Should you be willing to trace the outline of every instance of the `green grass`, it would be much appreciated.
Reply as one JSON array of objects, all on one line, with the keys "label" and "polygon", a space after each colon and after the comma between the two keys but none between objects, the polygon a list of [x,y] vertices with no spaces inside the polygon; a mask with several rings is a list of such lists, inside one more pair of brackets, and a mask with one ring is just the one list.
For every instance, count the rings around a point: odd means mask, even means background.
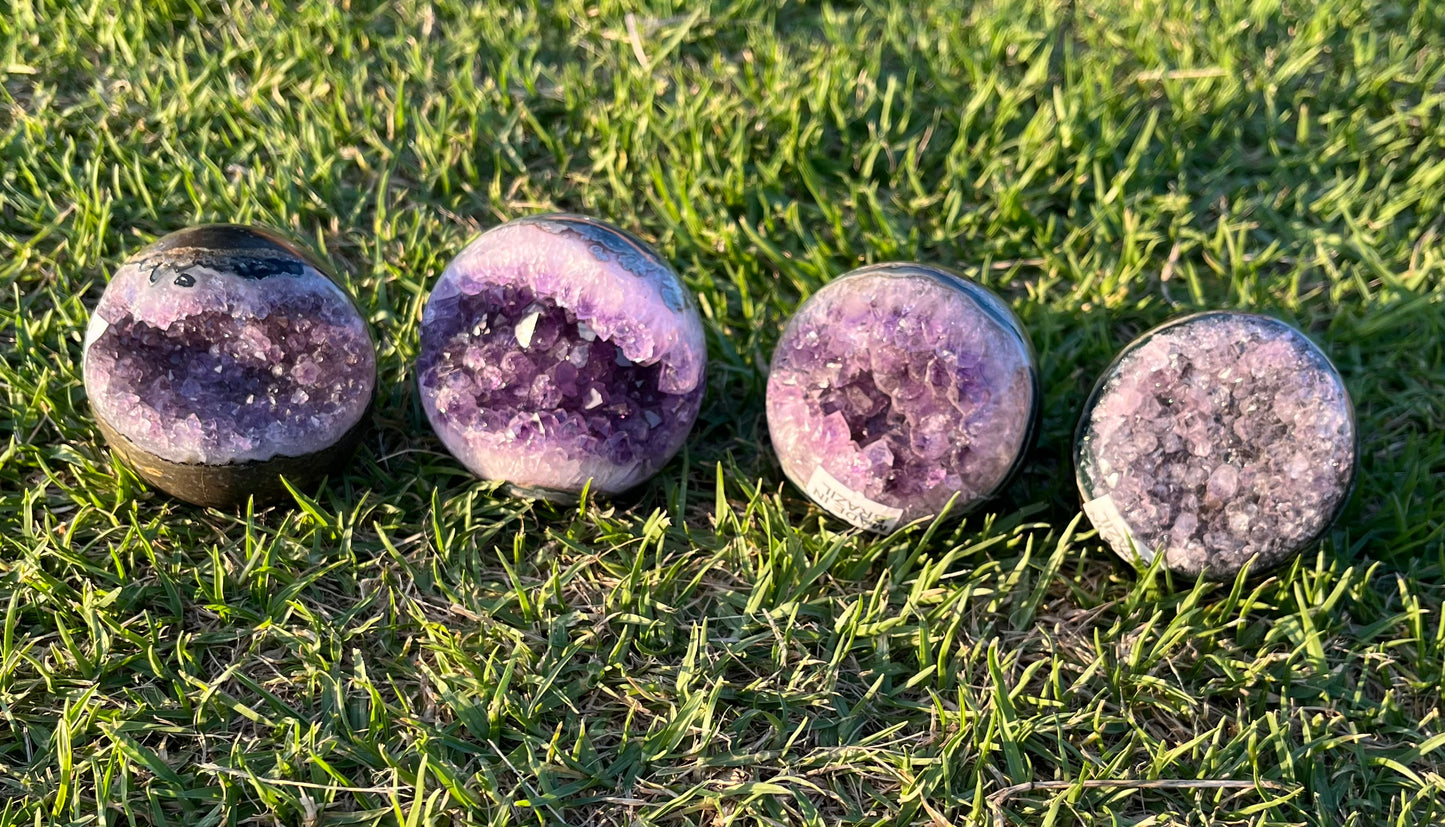
[{"label": "green grass", "polygon": [[[613,0],[478,4],[180,2],[0,2],[0,654],[0,825],[541,824],[1420,825],[1445,823],[1445,494],[1445,14],[1432,2],[982,3],[924,0],[851,6],[750,0],[624,6]],[[575,508],[513,501],[468,476],[431,435],[411,387],[419,311],[435,275],[471,235],[505,219],[556,208],[595,214],[652,239],[700,297],[713,361],[702,419],[683,455],[636,495]],[[374,430],[345,475],[296,506],[226,514],[184,506],[139,482],[108,453],[88,413],[78,367],[86,315],[118,262],[160,233],[206,220],[264,221],[302,237],[351,282],[379,336],[382,379]],[[1072,424],[1092,379],[1131,336],[1175,314],[1216,306],[1273,312],[1306,328],[1338,362],[1358,406],[1363,456],[1359,490],[1328,540],[1273,575],[1219,585],[1122,567],[1081,520],[1068,457]],[[882,539],[843,531],[786,484],[768,448],[761,401],[766,360],[789,309],[827,280],[864,262],[902,258],[956,264],[1006,296],[1028,324],[1044,365],[1043,435],[1021,479],[980,514]]]}]

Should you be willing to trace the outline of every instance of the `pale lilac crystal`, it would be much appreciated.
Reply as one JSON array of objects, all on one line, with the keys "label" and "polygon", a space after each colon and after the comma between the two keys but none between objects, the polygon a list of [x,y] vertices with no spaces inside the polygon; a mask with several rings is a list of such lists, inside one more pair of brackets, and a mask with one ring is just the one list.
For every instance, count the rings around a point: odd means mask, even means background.
[{"label": "pale lilac crystal", "polygon": [[700,317],[672,270],[646,245],[608,225],[578,216],[555,215],[516,220],[487,232],[467,247],[446,269],[429,298],[423,315],[418,373],[423,408],[446,447],[477,475],[531,489],[575,494],[590,480],[594,491],[614,494],[650,477],[680,449],[698,413],[704,388],[705,344]]},{"label": "pale lilac crystal", "polygon": [[775,349],[767,390],[767,417],[773,445],[787,477],[832,512],[858,526],[881,530],[938,513],[955,497],[954,513],[961,513],[999,489],[1016,467],[1029,439],[1038,399],[1036,372],[1021,326],[1002,302],[976,285],[942,269],[920,265],[881,265],[860,269],[825,286],[798,309]]},{"label": "pale lilac crystal", "polygon": [[1350,400],[1337,372],[1318,349],[1294,329],[1274,319],[1242,313],[1209,313],[1186,318],[1145,335],[1129,347],[1105,375],[1080,427],[1078,458],[1079,484],[1091,519],[1116,552],[1130,560],[1136,552],[1147,561],[1162,551],[1168,568],[1191,575],[1231,576],[1252,560],[1257,568],[1276,565],[1314,539],[1328,526],[1348,494],[1355,469],[1355,428]]},{"label": "pale lilac crystal", "polygon": [[86,335],[84,378],[91,407],[98,418],[145,453],[173,463],[220,465],[303,456],[331,446],[358,424],[370,404],[375,382],[375,350],[365,324],[348,295],[307,261],[250,228],[204,227],[174,233],[126,262],[111,279],[94,312]]}]

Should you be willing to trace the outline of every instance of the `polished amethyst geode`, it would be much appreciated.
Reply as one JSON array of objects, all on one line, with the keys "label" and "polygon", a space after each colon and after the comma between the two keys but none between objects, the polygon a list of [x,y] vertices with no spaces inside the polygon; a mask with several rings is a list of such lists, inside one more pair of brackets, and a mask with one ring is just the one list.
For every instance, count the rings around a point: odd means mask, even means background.
[{"label": "polished amethyst geode", "polygon": [[270,231],[237,225],[207,225],[170,233],[127,260],[110,281],[91,317],[84,346],[84,380],[90,405],[108,442],[145,478],[183,500],[225,507],[254,495],[262,501],[286,494],[280,477],[308,486],[351,452],[372,399],[376,375],[374,344],[355,303],[313,260],[294,245]]},{"label": "polished amethyst geode", "polygon": [[1232,577],[1250,562],[1257,571],[1278,565],[1321,536],[1348,498],[1356,468],[1356,432],[1351,402],[1339,374],[1321,350],[1291,326],[1268,317],[1236,312],[1210,312],[1181,318],[1149,332],[1130,343],[1100,379],[1081,420],[1076,445],[1077,480],[1088,515],[1102,537],[1121,558],[1148,561],[1162,552],[1167,568],[1189,576]]},{"label": "polished amethyst geode", "polygon": [[561,214],[516,219],[481,235],[449,264],[430,295],[423,315],[418,369],[421,400],[429,420],[447,448],[480,478],[506,481],[526,494],[569,497],[591,482],[591,491],[612,495],[648,479],[681,448],[698,414],[705,383],[706,350],[701,317],[675,273],[648,245],[619,229],[587,217]]},{"label": "polished amethyst geode", "polygon": [[767,418],[773,445],[787,476],[825,509],[858,527],[881,531],[940,513],[952,499],[954,515],[963,513],[1000,489],[1020,463],[1036,423],[1039,389],[1032,349],[1019,321],[1002,301],[983,288],[944,268],[918,264],[886,264],[861,268],[832,282],[802,303],[775,348],[767,389]]}]

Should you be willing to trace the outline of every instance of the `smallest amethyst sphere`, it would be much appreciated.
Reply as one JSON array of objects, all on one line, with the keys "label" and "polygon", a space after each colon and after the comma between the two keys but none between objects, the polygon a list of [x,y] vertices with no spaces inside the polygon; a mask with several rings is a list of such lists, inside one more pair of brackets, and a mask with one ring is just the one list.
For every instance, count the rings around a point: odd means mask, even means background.
[{"label": "smallest amethyst sphere", "polygon": [[444,445],[466,466],[483,479],[506,481],[520,494],[567,500],[589,486],[594,493],[616,494],[650,478],[680,450],[699,412],[705,382],[706,350],[701,317],[674,271],[651,247],[624,231],[584,216],[557,214],[512,220],[479,236],[448,265],[430,295],[422,318],[418,379],[423,408]]},{"label": "smallest amethyst sphere", "polygon": [[1187,576],[1234,577],[1248,564],[1256,571],[1277,567],[1326,532],[1349,497],[1357,467],[1357,436],[1352,404],[1341,377],[1326,355],[1299,331],[1276,319],[1242,312],[1207,312],[1177,319],[1146,333],[1127,346],[1100,378],[1080,420],[1075,449],[1077,481],[1086,512],[1102,538],[1124,560],[1148,562],[1161,554],[1166,568]]},{"label": "smallest amethyst sphere", "polygon": [[932,265],[897,263],[862,267],[831,282],[802,304],[786,327],[774,352],[767,388],[767,418],[773,446],[786,475],[824,509],[858,527],[885,533],[904,523],[939,515],[952,501],[952,514],[963,514],[1001,489],[1020,465],[1038,419],[1038,375],[1032,348],[1019,320],[996,295],[950,270]]},{"label": "smallest amethyst sphere", "polygon": [[232,507],[254,497],[259,503],[288,496],[283,480],[308,488],[347,459],[359,440],[375,390],[376,366],[372,336],[352,298],[305,251],[271,230],[237,225],[205,225],[172,232],[135,254],[117,270],[92,313],[84,344],[84,382],[92,410],[107,441],[143,478],[181,499],[205,506]]}]

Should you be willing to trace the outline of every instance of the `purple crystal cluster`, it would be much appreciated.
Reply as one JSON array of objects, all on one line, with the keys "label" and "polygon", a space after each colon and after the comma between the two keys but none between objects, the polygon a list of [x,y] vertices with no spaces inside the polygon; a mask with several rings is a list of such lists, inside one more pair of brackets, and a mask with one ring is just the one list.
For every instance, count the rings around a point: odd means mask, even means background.
[{"label": "purple crystal cluster", "polygon": [[899,524],[938,514],[954,497],[956,514],[997,492],[1020,462],[1031,434],[1038,403],[1037,373],[1025,333],[1006,305],[982,288],[942,268],[910,264],[865,267],[830,283],[799,307],[775,349],[767,389],[767,417],[773,445],[787,476],[827,510],[859,527],[887,531]]},{"label": "purple crystal cluster", "polygon": [[1133,342],[1103,377],[1081,424],[1077,450],[1079,484],[1090,517],[1110,546],[1127,560],[1136,552],[1146,561],[1161,552],[1169,569],[1189,575],[1232,576],[1252,560],[1257,568],[1279,564],[1323,533],[1347,497],[1356,467],[1356,437],[1351,403],[1339,375],[1322,352],[1292,327],[1271,318],[1241,313],[1205,313],[1171,323]]},{"label": "purple crystal cluster", "polygon": [[681,448],[700,410],[706,357],[701,319],[673,271],[647,245],[609,225],[579,216],[555,215],[516,220],[489,231],[470,244],[446,269],[429,298],[423,315],[418,373],[423,408],[446,447],[477,475],[545,493],[575,494],[590,480],[594,491],[614,494],[649,478]]},{"label": "purple crystal cluster", "polygon": [[110,282],[92,316],[85,344],[84,378],[91,407],[102,423],[146,454],[179,464],[227,465],[306,455],[333,445],[359,423],[370,404],[376,377],[374,345],[354,303],[334,282],[284,242],[249,227],[200,227],[170,235],[128,260]]}]

